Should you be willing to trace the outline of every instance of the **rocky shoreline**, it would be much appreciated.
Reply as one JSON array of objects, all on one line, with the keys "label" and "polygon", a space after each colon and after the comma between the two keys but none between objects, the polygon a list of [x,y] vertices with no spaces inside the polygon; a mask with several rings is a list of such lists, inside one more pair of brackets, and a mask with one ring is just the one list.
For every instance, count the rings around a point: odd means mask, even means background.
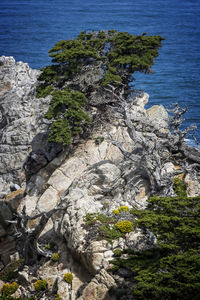
[{"label": "rocky shoreline", "polygon": [[[96,213],[110,215],[112,211],[121,206],[143,208],[152,192],[153,187],[148,170],[152,170],[163,185],[164,180],[171,180],[176,176],[183,178],[187,186],[187,194],[193,197],[200,194],[199,172],[200,153],[184,144],[174,153],[170,153],[167,141],[176,139],[176,135],[171,134],[169,128],[169,117],[165,108],[161,105],[145,109],[149,96],[145,93],[138,94],[130,108],[130,114],[131,125],[124,121],[124,116],[108,105],[108,115],[112,116],[110,122],[104,121],[100,126],[95,128],[86,139],[81,138],[68,148],[53,143],[49,144],[47,139],[49,122],[44,117],[50,101],[50,96],[38,99],[35,95],[35,89],[40,71],[32,70],[27,64],[20,62],[15,62],[14,58],[2,56],[0,60],[0,130],[0,159],[1,165],[0,188],[0,269],[4,269],[7,265],[19,259],[19,252],[16,248],[15,230],[13,224],[7,222],[13,220],[15,213],[21,214],[25,204],[27,215],[33,217],[39,214],[46,213],[58,206],[61,202],[66,205],[66,209],[56,211],[49,219],[40,235],[40,243],[44,247],[49,244],[53,245],[54,251],[59,253],[59,262],[55,262],[42,258],[38,264],[28,267],[19,272],[19,280],[20,288],[15,295],[30,294],[37,279],[45,278],[48,283],[49,289],[59,294],[62,299],[77,300],[111,300],[117,299],[108,293],[111,287],[115,287],[123,278],[120,274],[113,276],[106,270],[111,267],[113,256],[116,249],[145,249],[154,245],[155,241],[150,233],[145,235],[139,229],[126,234],[110,243],[106,240],[96,240],[85,226],[84,217],[88,214]],[[144,155],[138,140],[145,142],[147,138],[152,145],[148,163],[153,165],[154,159],[160,158],[159,174],[154,166],[144,166],[136,162],[135,157]],[[68,286],[63,279],[65,273],[73,273],[73,282]],[[39,219],[29,220],[28,228],[33,230],[39,223]],[[153,146],[155,139],[162,148],[162,157],[159,157],[160,150]],[[130,135],[130,126],[134,126],[136,140]],[[94,115],[98,115],[98,107],[93,106],[92,111]],[[55,299],[48,296],[43,295],[41,299]],[[199,168],[194,170],[195,163]],[[166,191],[165,186],[161,192]],[[184,167],[187,160],[187,168]]]}]

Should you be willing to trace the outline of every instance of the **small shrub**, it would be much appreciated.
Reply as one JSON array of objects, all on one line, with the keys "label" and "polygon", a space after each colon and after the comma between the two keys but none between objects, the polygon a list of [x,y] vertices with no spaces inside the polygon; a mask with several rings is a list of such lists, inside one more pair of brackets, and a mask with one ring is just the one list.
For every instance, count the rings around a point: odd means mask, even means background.
[{"label": "small shrub", "polygon": [[114,224],[116,221],[113,217],[107,216],[103,214],[97,213],[88,213],[84,218],[85,223],[86,227],[90,229],[91,230],[95,230],[96,234],[96,239],[99,240],[105,239],[110,243],[112,244],[112,241],[122,236],[122,233],[118,230]]},{"label": "small shrub", "polygon": [[113,252],[115,257],[120,257],[122,252],[119,248],[118,248],[113,251],[115,252]]},{"label": "small shrub", "polygon": [[107,216],[103,214],[97,213],[88,213],[84,218],[84,220],[86,227],[90,227],[92,225],[96,224],[98,222],[102,224],[105,224],[110,223],[108,224],[114,223],[114,222],[113,218]]},{"label": "small shrub", "polygon": [[49,243],[45,245],[45,249],[51,249],[51,245]]},{"label": "small shrub", "polygon": [[73,278],[73,274],[71,273],[65,273],[64,276],[64,280],[69,284],[72,282]]},{"label": "small shrub", "polygon": [[95,140],[95,144],[98,145],[99,145],[104,141],[104,137],[102,136],[98,136]]},{"label": "small shrub", "polygon": [[0,280],[4,281],[5,282],[9,281],[13,279],[17,278],[18,274],[18,267],[22,265],[24,263],[24,259],[20,259],[12,263],[5,267],[3,271],[1,272],[0,276]]},{"label": "small shrub", "polygon": [[6,296],[11,295],[15,293],[19,286],[16,282],[14,282],[10,284],[9,283],[5,283],[1,289],[1,292],[3,296]]},{"label": "small shrub", "polygon": [[173,187],[174,191],[177,195],[177,196],[182,197],[187,197],[187,194],[186,189],[187,189],[186,185],[184,181],[176,177],[175,179],[174,177],[174,183]]},{"label": "small shrub", "polygon": [[46,290],[48,286],[48,284],[46,280],[37,280],[34,285],[36,291],[38,292]]},{"label": "small shrub", "polygon": [[80,92],[68,88],[61,90],[57,89],[52,93],[52,97],[49,108],[46,114],[45,113],[45,118],[53,121],[50,127],[50,131],[48,139],[49,142],[53,142],[60,143],[65,146],[70,145],[73,137],[81,133],[85,125],[89,125],[91,122],[91,118],[88,113],[83,109],[88,101],[88,100],[84,94]]},{"label": "small shrub", "polygon": [[114,211],[113,209],[113,214],[115,215],[119,215],[119,209],[115,209]]},{"label": "small shrub", "polygon": [[118,215],[122,212],[128,212],[129,211],[129,207],[127,206],[121,206],[117,208],[118,209],[113,210],[113,214],[116,215]]},{"label": "small shrub", "polygon": [[133,229],[133,223],[131,221],[127,220],[122,220],[118,222],[114,225],[123,233],[128,233],[132,231]]},{"label": "small shrub", "polygon": [[111,225],[111,226],[108,224],[103,224],[103,225],[99,227],[98,232],[98,237],[102,238],[100,239],[104,239],[105,238],[111,245],[113,241],[114,240],[119,238],[123,235],[122,234],[118,229],[116,226]]},{"label": "small shrub", "polygon": [[59,254],[58,253],[54,253],[51,258],[52,261],[57,262],[59,259]]},{"label": "small shrub", "polygon": [[114,265],[109,269],[106,270],[109,272],[114,273],[118,271],[119,270],[119,266],[118,265]]},{"label": "small shrub", "polygon": [[62,299],[59,294],[56,294],[55,296],[55,300],[62,300]]},{"label": "small shrub", "polygon": [[46,86],[43,84],[41,84],[37,86],[36,89],[36,97],[39,98],[44,98],[50,94],[51,94],[52,90],[53,92],[53,87],[50,85]]}]

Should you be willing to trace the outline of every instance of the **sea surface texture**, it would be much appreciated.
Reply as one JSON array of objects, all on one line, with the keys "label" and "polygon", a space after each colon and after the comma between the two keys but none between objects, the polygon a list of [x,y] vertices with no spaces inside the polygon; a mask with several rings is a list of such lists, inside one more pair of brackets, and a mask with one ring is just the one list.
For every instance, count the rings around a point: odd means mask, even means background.
[{"label": "sea surface texture", "polygon": [[144,90],[150,94],[149,105],[162,104],[166,107],[177,102],[181,105],[185,105],[189,106],[189,111],[186,116],[185,126],[196,123],[198,127],[196,134],[200,140],[200,21],[200,0],[95,0],[75,0],[71,1],[67,0],[29,0],[25,1],[19,0],[0,0],[0,55],[14,56],[17,61],[21,61],[28,62],[32,68],[41,68],[51,63],[48,57],[48,51],[58,40],[75,38],[80,31],[85,30],[100,30],[115,29],[133,34],[141,34],[145,32],[149,35],[162,35],[165,39],[159,56],[154,67],[155,74],[151,75],[139,74],[135,74],[135,88]]}]

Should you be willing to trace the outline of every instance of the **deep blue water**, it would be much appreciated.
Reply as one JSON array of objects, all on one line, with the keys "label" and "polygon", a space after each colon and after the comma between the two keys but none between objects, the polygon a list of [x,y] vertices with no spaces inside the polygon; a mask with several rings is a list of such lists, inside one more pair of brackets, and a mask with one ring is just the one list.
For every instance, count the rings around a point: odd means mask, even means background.
[{"label": "deep blue water", "polygon": [[[186,125],[196,123],[199,131],[200,127],[200,14],[200,0],[105,0],[86,0],[82,1],[78,0],[71,1],[67,0],[29,0],[25,1],[19,0],[1,0],[0,5],[0,55],[14,56],[16,60],[20,60],[28,63],[33,68],[40,68],[50,63],[47,52],[58,40],[75,38],[80,31],[85,30],[90,30],[115,29],[128,32],[132,34],[140,34],[142,33],[162,35],[166,39],[163,43],[162,49],[154,67],[155,74],[151,75],[135,74],[136,81],[135,86],[139,89],[143,89],[150,94],[149,105],[158,104],[168,105],[177,102],[183,105],[188,105],[190,109],[186,116]],[[199,138],[200,132],[196,132]]]}]

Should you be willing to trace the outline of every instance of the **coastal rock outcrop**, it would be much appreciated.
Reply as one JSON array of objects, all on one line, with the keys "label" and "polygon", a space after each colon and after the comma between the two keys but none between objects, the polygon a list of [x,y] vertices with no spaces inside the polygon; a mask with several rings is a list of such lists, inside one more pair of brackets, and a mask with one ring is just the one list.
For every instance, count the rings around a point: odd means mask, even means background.
[{"label": "coastal rock outcrop", "polygon": [[[19,212],[26,203],[28,215],[34,215],[51,210],[62,201],[67,204],[67,208],[63,211],[59,211],[52,216],[44,230],[41,236],[47,244],[53,231],[64,240],[66,245],[66,252],[68,257],[75,257],[81,264],[85,274],[90,274],[92,281],[84,288],[80,299],[100,299],[99,293],[102,293],[102,299],[112,299],[107,295],[108,291],[111,287],[104,284],[98,285],[95,280],[109,267],[115,249],[124,249],[129,247],[133,249],[142,249],[153,245],[155,241],[153,237],[149,234],[145,235],[139,231],[127,234],[125,239],[120,238],[111,245],[107,240],[96,241],[93,233],[87,230],[84,225],[84,217],[89,213],[102,213],[111,214],[113,210],[122,205],[132,207],[137,206],[144,207],[150,190],[148,179],[144,173],[144,169],[136,168],[136,162],[129,163],[125,156],[120,150],[118,146],[111,142],[116,140],[128,152],[132,153],[136,147],[136,141],[131,139],[126,126],[122,117],[119,116],[111,123],[107,123],[95,130],[93,134],[86,140],[81,140],[76,148],[64,158],[63,152],[53,160],[36,174],[31,177],[27,185],[27,195],[20,204]],[[83,277],[80,281],[81,275],[80,270],[74,270],[74,263],[66,264],[66,260],[62,261],[64,268],[59,274],[58,293],[66,299],[77,299],[78,291],[85,283]],[[137,113],[148,119],[144,106],[148,99],[148,94],[142,94],[135,99],[131,113],[133,115]],[[73,273],[74,277],[78,279],[76,286],[72,286],[72,291],[63,287],[62,274],[69,271]],[[48,177],[48,169],[57,164],[57,169]],[[46,270],[46,279],[52,281],[52,274],[48,278]],[[56,280],[58,272],[53,277]],[[58,246],[58,251],[61,251]]]},{"label": "coastal rock outcrop", "polygon": [[[2,57],[0,61],[0,77],[2,81],[0,88],[0,109],[2,113],[0,125],[1,133],[0,137],[1,141],[0,148],[1,174],[0,184],[2,196],[0,203],[0,268],[4,268],[6,264],[16,260],[18,256],[14,235],[17,224],[16,216],[25,220],[24,233],[33,233],[35,228],[42,228],[38,235],[40,246],[40,256],[38,261],[20,271],[18,279],[20,286],[19,295],[29,295],[34,289],[34,283],[41,278],[46,280],[51,294],[43,294],[42,299],[55,299],[53,294],[59,294],[62,299],[71,300],[114,300],[118,299],[109,292],[119,283],[123,283],[123,278],[130,278],[133,274],[121,267],[116,274],[109,273],[112,263],[114,253],[128,248],[132,250],[148,249],[155,246],[156,240],[155,236],[149,231],[144,232],[138,228],[128,231],[123,235],[108,239],[106,235],[99,238],[99,228],[103,232],[101,220],[96,219],[87,225],[85,220],[89,217],[102,215],[107,218],[112,218],[115,210],[120,207],[129,208],[145,208],[148,198],[155,190],[162,195],[174,195],[171,186],[175,176],[183,178],[188,185],[187,193],[194,196],[200,192],[199,177],[199,172],[192,172],[192,162],[188,161],[187,169],[182,162],[183,152],[173,154],[168,150],[173,137],[169,129],[169,118],[167,112],[163,106],[154,106],[146,111],[145,106],[149,97],[146,93],[137,93],[129,107],[122,107],[121,111],[110,105],[106,106],[107,100],[103,99],[106,117],[98,123],[98,107],[92,97],[91,103],[95,124],[87,138],[81,137],[68,148],[64,148],[59,145],[47,141],[49,124],[43,117],[48,108],[50,97],[37,99],[34,94],[39,71],[30,69],[28,65],[21,62],[17,63],[13,58]],[[41,223],[42,217],[46,215],[53,210],[43,229]],[[64,277],[67,272],[73,274],[73,281],[67,284]],[[128,213],[120,219],[132,221],[134,217]],[[48,259],[53,253],[57,254],[57,260]],[[17,191],[9,192],[11,182]],[[48,258],[43,257],[44,253],[48,253]],[[15,184],[25,187],[20,189]],[[20,237],[17,243],[19,248]],[[199,153],[196,149],[193,153]]]}]

